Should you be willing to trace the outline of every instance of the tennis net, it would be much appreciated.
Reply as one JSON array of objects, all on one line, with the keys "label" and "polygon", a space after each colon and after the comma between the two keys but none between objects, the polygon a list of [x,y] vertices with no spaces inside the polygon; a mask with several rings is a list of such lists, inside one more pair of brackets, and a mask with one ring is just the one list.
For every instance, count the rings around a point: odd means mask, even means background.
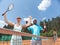
[{"label": "tennis net", "polygon": [[[25,45],[30,45],[34,42],[31,40],[32,37],[41,39],[41,42],[39,42],[43,44],[42,45],[56,45],[54,44],[58,45],[56,44],[60,45],[60,42],[58,40],[55,44],[53,41],[53,38],[52,37],[48,37],[38,36],[27,33],[22,32],[18,32],[8,29],[0,28],[0,45],[22,45],[20,44]],[[26,38],[21,40],[22,39],[20,39],[12,41],[10,40],[14,40],[10,37],[13,35],[17,35],[18,37],[17,38],[21,37],[22,38]],[[40,45],[42,44],[38,44]],[[15,37],[14,36],[14,38],[15,38]],[[40,40],[39,39],[39,41],[40,41]],[[14,44],[11,44],[12,43]]]}]

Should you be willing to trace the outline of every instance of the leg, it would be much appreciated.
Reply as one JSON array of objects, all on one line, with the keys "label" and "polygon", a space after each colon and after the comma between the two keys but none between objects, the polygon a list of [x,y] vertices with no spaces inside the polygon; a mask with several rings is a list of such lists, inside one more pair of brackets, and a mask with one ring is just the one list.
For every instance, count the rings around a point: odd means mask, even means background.
[{"label": "leg", "polygon": [[35,40],[31,40],[31,45],[37,45],[37,44]]},{"label": "leg", "polygon": [[22,45],[22,39],[18,39],[17,41],[17,45]]},{"label": "leg", "polygon": [[10,45],[16,45],[16,44],[15,40],[11,39],[11,41]]},{"label": "leg", "polygon": [[40,39],[41,40],[37,40],[37,45],[42,45],[42,40]]},{"label": "leg", "polygon": [[13,45],[13,41],[11,39],[10,45]]}]

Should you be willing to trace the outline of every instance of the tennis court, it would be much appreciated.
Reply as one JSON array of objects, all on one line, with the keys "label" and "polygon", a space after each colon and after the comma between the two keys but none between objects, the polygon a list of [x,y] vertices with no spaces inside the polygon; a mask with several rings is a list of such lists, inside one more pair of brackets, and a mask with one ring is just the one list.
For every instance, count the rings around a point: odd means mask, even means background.
[{"label": "tennis court", "polygon": [[[42,45],[54,45],[52,41],[50,40],[44,40],[43,42],[42,40]],[[28,40],[23,40],[22,43],[22,45],[30,45],[30,42],[32,41]],[[10,45],[10,41],[2,41],[1,40],[0,45]],[[55,45],[60,45],[60,37],[55,43]]]}]

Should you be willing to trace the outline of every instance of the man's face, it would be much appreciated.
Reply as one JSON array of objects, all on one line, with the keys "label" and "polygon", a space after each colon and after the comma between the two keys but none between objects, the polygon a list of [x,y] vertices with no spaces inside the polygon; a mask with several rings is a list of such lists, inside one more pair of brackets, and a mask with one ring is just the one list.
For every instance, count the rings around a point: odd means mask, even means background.
[{"label": "man's face", "polygon": [[37,20],[35,20],[34,19],[33,24],[37,24]]}]

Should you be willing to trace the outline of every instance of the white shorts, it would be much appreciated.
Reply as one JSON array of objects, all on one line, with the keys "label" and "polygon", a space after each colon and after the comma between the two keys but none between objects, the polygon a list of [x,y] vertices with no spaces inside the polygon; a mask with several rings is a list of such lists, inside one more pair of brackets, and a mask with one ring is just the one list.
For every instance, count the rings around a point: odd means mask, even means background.
[{"label": "white shorts", "polygon": [[39,40],[31,40],[31,45],[42,45],[42,40],[41,39]]}]

